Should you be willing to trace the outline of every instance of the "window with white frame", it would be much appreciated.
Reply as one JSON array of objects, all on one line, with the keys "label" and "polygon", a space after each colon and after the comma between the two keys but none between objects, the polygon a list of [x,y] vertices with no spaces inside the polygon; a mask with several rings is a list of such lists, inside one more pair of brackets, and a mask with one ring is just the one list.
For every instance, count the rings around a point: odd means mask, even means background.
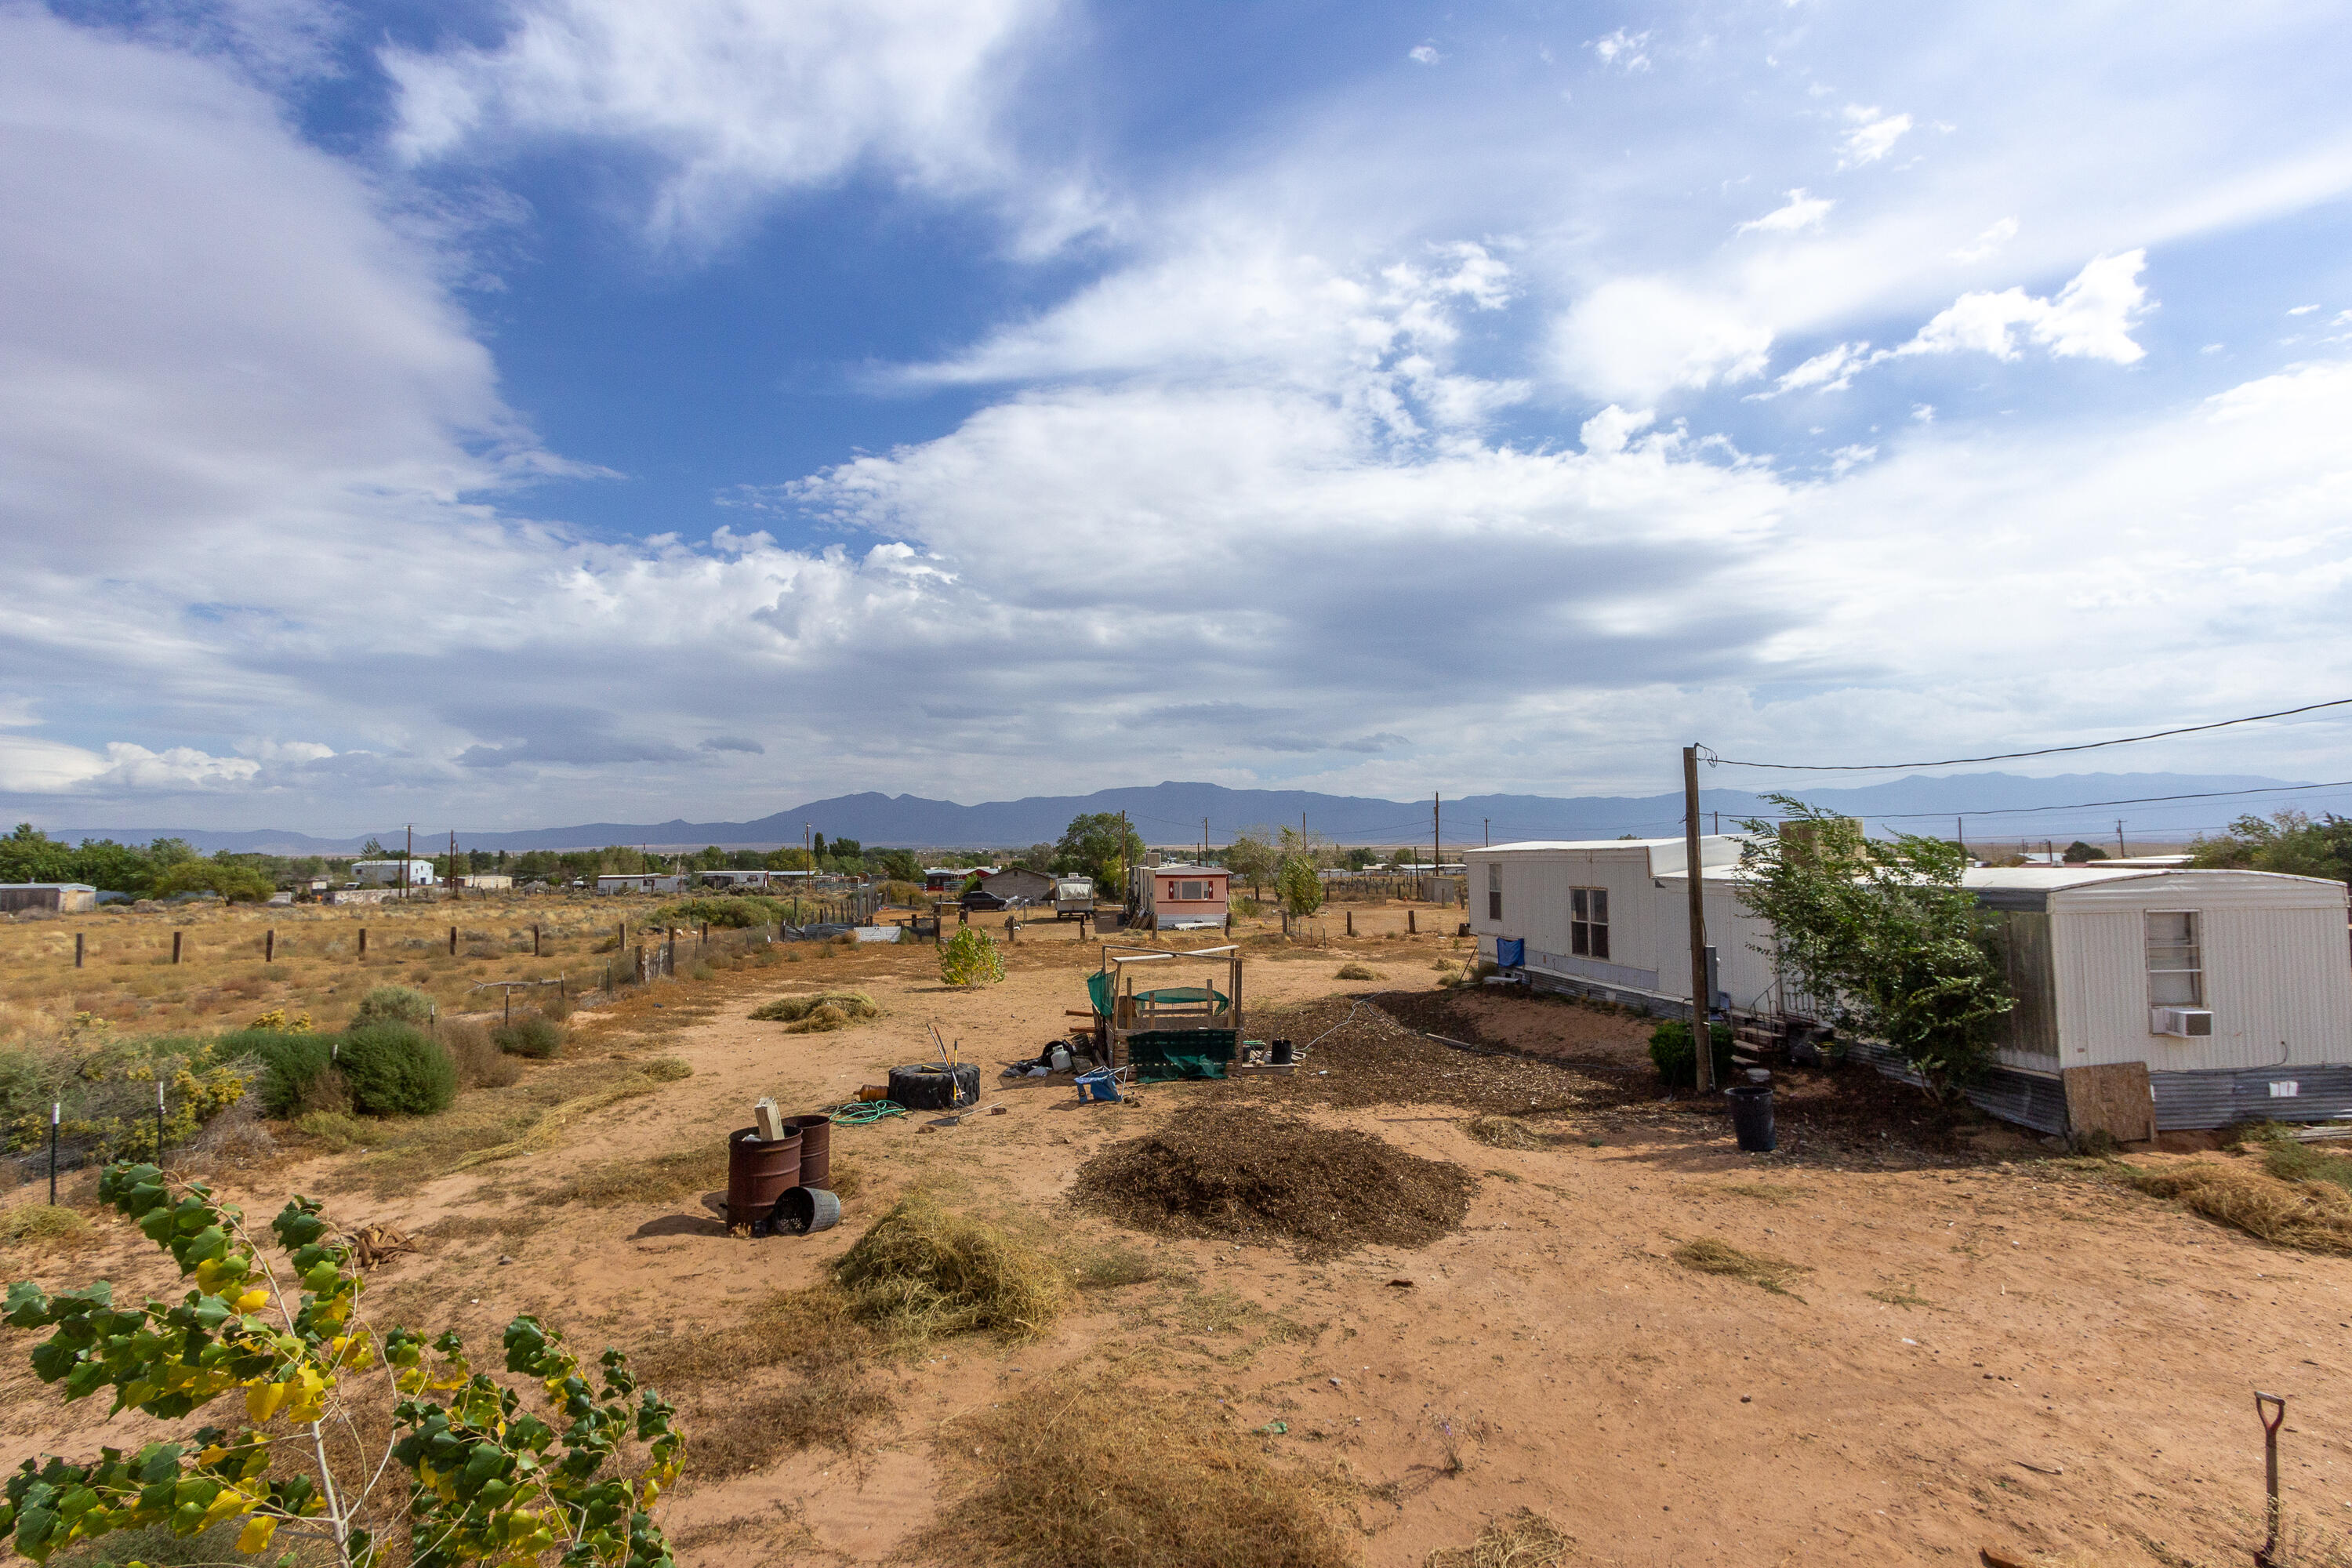
[{"label": "window with white frame", "polygon": [[1489,861],[1486,868],[1488,919],[1496,922],[1502,919],[1502,883],[1500,863]]},{"label": "window with white frame", "polygon": [[1204,898],[1203,882],[1196,880],[1187,880],[1181,884],[1181,900],[1187,901],[1199,901]]},{"label": "window with white frame", "polygon": [[2196,911],[2150,911],[2146,914],[2146,955],[2150,1006],[2197,1008],[2204,1006],[2200,918]]},{"label": "window with white frame", "polygon": [[1570,945],[1571,954],[1606,961],[1610,956],[1608,891],[1604,889],[1577,888],[1570,890]]}]

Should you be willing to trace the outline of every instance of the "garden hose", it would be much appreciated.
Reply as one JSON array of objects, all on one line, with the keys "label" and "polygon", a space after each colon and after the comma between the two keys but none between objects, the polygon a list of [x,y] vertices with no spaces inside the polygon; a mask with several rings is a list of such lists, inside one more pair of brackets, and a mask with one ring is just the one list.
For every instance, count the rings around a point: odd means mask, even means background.
[{"label": "garden hose", "polygon": [[853,1101],[833,1109],[829,1113],[835,1125],[851,1126],[869,1125],[891,1117],[902,1117],[908,1114],[907,1109],[894,1101],[886,1100],[872,1101]]}]

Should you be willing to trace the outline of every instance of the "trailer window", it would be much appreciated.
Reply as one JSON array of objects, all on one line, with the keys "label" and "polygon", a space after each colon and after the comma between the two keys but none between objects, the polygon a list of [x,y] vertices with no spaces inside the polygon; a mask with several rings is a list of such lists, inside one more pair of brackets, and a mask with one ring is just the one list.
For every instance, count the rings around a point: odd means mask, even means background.
[{"label": "trailer window", "polygon": [[1502,918],[1502,879],[1500,874],[1500,862],[1489,862],[1486,868],[1488,919],[1498,922]]},{"label": "trailer window", "polygon": [[2201,951],[2198,914],[2193,911],[2149,911],[2146,916],[2146,950],[2150,1006],[2199,1007],[2203,1006]]},{"label": "trailer window", "polygon": [[1199,901],[1203,898],[1203,884],[1200,881],[1186,881],[1181,884],[1181,899],[1184,900]]},{"label": "trailer window", "polygon": [[1570,947],[1572,954],[1603,960],[1610,958],[1608,893],[1605,889],[1571,889]]}]

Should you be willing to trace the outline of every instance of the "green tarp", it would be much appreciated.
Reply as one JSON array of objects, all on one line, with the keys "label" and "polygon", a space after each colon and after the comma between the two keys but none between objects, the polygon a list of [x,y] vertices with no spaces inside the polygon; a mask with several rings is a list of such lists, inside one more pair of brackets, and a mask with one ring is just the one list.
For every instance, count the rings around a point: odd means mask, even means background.
[{"label": "green tarp", "polygon": [[1228,1029],[1142,1031],[1127,1037],[1129,1058],[1137,1082],[1152,1082],[1185,1079],[1223,1079],[1236,1051],[1236,1031]]}]

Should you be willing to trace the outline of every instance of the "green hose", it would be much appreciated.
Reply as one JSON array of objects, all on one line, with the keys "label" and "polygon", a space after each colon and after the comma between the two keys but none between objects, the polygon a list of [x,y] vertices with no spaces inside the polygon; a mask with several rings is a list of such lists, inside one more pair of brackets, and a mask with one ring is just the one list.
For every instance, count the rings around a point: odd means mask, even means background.
[{"label": "green hose", "polygon": [[894,1101],[886,1100],[876,1101],[855,1101],[835,1108],[830,1113],[835,1125],[857,1126],[868,1125],[891,1117],[901,1117],[908,1114],[907,1109]]}]

